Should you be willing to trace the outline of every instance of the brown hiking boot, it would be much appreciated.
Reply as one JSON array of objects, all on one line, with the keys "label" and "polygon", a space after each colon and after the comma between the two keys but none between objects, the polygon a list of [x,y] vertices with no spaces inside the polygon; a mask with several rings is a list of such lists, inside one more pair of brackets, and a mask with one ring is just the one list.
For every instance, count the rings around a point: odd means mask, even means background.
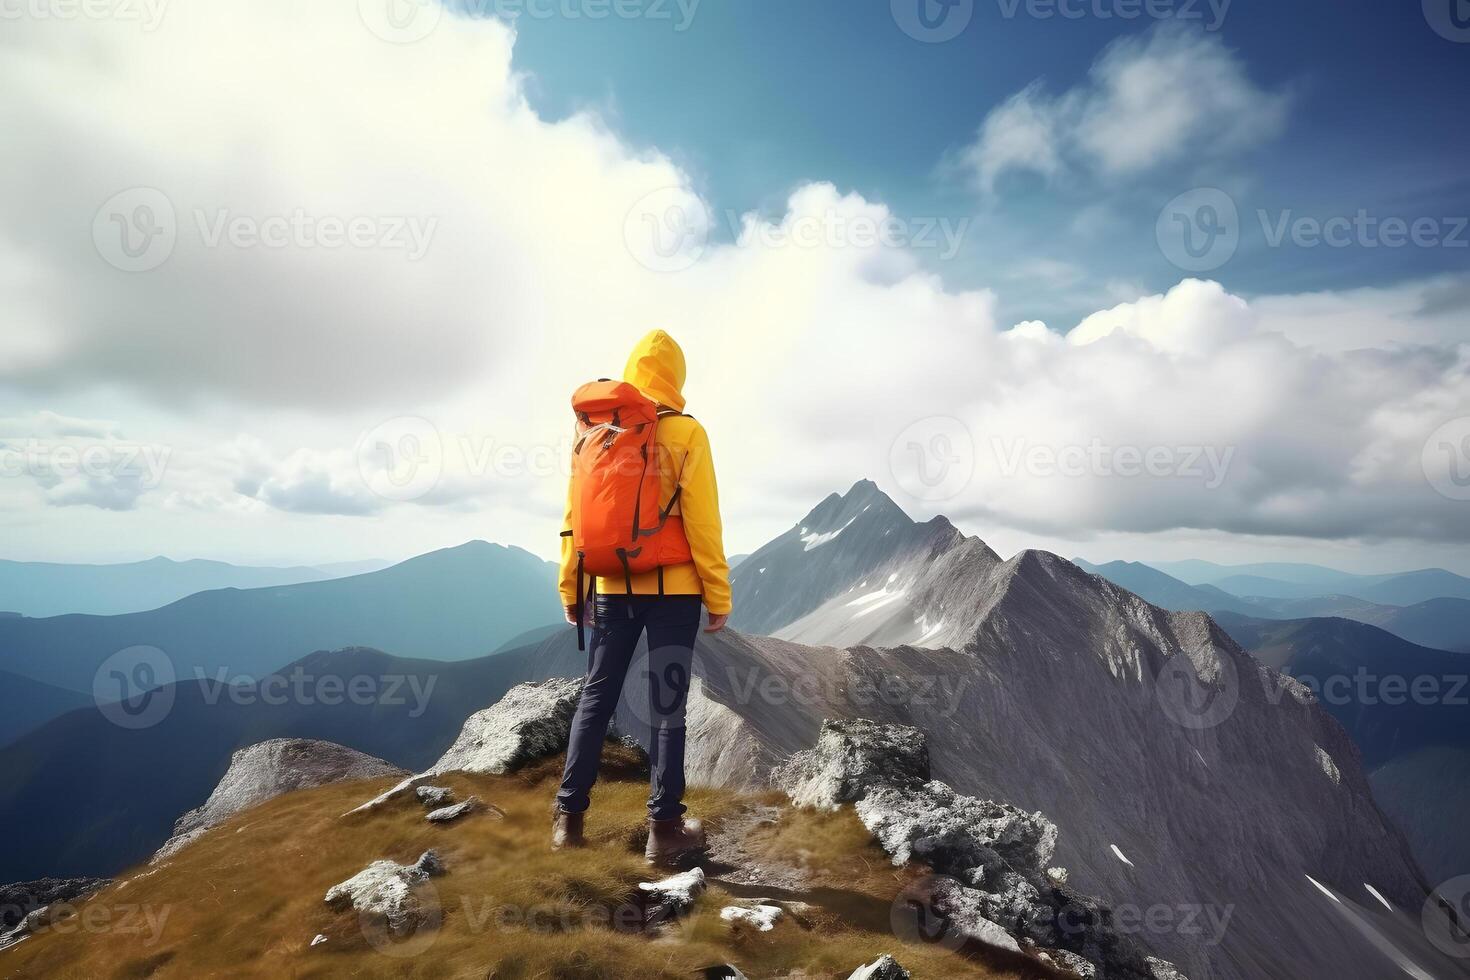
[{"label": "brown hiking boot", "polygon": [[706,849],[706,835],[699,821],[676,818],[665,820],[649,819],[649,833],[645,853],[648,863],[663,866],[675,866],[686,858],[692,857]]},{"label": "brown hiking boot", "polygon": [[587,846],[584,834],[584,813],[569,813],[558,809],[553,812],[553,821],[551,847],[553,851],[565,849],[581,848]]}]

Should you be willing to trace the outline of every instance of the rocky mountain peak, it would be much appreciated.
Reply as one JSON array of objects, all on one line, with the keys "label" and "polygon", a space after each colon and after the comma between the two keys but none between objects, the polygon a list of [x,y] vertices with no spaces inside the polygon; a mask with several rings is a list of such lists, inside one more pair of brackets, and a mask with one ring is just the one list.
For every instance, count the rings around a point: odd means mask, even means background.
[{"label": "rocky mountain peak", "polygon": [[862,516],[885,527],[894,526],[902,527],[911,525],[915,522],[885,493],[873,481],[864,479],[857,482],[844,493],[832,493],[811,510],[798,525],[810,532],[824,533],[848,526]]},{"label": "rocky mountain peak", "polygon": [[279,738],[258,743],[235,752],[226,773],[204,804],[180,817],[174,828],[174,837],[155,854],[154,862],[166,859],[184,846],[237,812],[288,792],[345,781],[403,774],[403,770],[366,754],[334,743],[314,740]]},{"label": "rocky mountain peak", "polygon": [[[798,524],[742,561],[731,577],[736,594],[734,625],[743,630],[774,634],[833,603],[847,603],[867,597],[867,609],[847,609],[832,616],[845,620],[857,619],[858,635],[842,638],[844,642],[881,642],[891,644],[934,639],[940,619],[937,602],[903,603],[904,623],[868,632],[868,624],[888,624],[891,612],[876,617],[872,614],[907,595],[926,591],[922,583],[936,561],[976,539],[967,539],[943,517],[918,524],[872,481],[860,480],[845,493],[829,495]],[[789,638],[804,639],[800,627]],[[980,550],[995,557],[977,540]]]}]

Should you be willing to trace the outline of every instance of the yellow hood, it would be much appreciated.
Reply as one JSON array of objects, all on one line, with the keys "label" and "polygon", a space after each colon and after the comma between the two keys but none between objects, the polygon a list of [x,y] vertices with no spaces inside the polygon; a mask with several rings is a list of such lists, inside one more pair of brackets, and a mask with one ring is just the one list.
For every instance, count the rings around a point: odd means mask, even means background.
[{"label": "yellow hood", "polygon": [[662,405],[681,411],[685,405],[682,389],[686,376],[685,358],[681,348],[668,333],[662,330],[653,330],[643,337],[635,346],[627,362],[623,380],[635,386],[647,396]]}]

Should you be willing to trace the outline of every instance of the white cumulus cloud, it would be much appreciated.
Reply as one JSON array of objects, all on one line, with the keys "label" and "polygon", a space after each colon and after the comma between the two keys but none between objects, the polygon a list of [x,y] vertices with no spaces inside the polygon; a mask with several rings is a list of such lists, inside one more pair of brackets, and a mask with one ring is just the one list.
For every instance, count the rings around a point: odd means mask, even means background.
[{"label": "white cumulus cloud", "polygon": [[[364,27],[352,5],[200,0],[172,7],[151,34],[110,22],[8,23],[0,69],[0,116],[9,121],[0,176],[0,309],[23,312],[24,339],[0,338],[1,403],[50,407],[51,418],[15,412],[27,436],[103,399],[128,428],[146,414],[151,435],[182,447],[155,492],[26,481],[0,510],[93,500],[71,524],[26,513],[6,534],[35,550],[74,536],[131,533],[156,550],[192,553],[208,535],[243,548],[399,555],[482,536],[552,554],[560,527],[572,388],[619,371],[632,341],[653,326],[672,331],[688,353],[690,410],[712,433],[731,545],[743,551],[788,525],[824,494],[870,475],[912,510],[950,513],[983,535],[1001,527],[1060,537],[1176,530],[1297,537],[1465,541],[1464,505],[1434,492],[1420,458],[1429,433],[1470,410],[1466,344],[1454,335],[1454,284],[1409,284],[1375,297],[1248,298],[1199,280],[1097,312],[1076,325],[997,324],[992,290],[955,288],[924,268],[909,248],[866,233],[902,218],[884,204],[818,181],[791,189],[778,216],[746,215],[733,243],[704,240],[698,179],[655,150],[631,146],[588,113],[551,123],[528,107],[511,62],[515,34],[501,22],[449,17],[417,44],[387,45]],[[1080,89],[1056,97],[1035,86],[1003,109],[984,180],[1018,167],[1054,172],[1086,165],[1105,175],[1131,174],[1206,146],[1239,145],[1279,123],[1285,99],[1250,82],[1221,42],[1161,30],[1109,50]],[[130,186],[163,190],[178,215],[173,253],[151,271],[126,272],[105,260],[91,234],[98,207]],[[377,493],[357,447],[363,435],[406,419],[426,420],[437,477],[415,496]],[[892,462],[896,439],[945,419],[932,445],[970,458],[972,472],[941,500],[914,493]],[[331,246],[297,217],[367,220],[368,244]],[[382,243],[386,220],[435,220],[422,257]],[[238,217],[242,233],[282,217],[280,244],[248,245],[209,232]],[[1343,308],[1365,309],[1347,346],[1326,338],[1325,321]],[[1039,257],[1030,274],[1064,283],[1075,271]],[[133,505],[124,527],[91,511]]]},{"label": "white cumulus cloud", "polygon": [[1114,42],[1104,51],[1081,84],[1054,95],[1038,80],[990,111],[962,158],[978,185],[989,193],[1006,172],[1033,172],[1049,179],[1067,171],[1126,178],[1184,161],[1195,162],[1223,157],[1277,136],[1285,124],[1290,96],[1264,87],[1251,80],[1242,61],[1215,34],[1199,34],[1165,23],[1143,35]]}]

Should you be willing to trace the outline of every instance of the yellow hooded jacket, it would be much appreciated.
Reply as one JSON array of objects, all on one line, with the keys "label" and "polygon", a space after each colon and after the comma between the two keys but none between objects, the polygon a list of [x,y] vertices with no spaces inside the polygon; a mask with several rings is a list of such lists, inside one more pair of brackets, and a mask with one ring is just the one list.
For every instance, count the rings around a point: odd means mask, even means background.
[{"label": "yellow hooded jacket", "polygon": [[[711,614],[728,614],[731,610],[728,563],[724,551],[715,472],[707,432],[693,417],[672,415],[659,419],[656,437],[662,459],[661,501],[668,502],[677,486],[683,489],[673,513],[681,515],[693,561],[664,568],[664,594],[700,595]],[[653,330],[638,342],[627,362],[623,379],[664,407],[682,411],[686,403],[681,390],[687,373],[684,355],[678,344],[663,330]],[[577,594],[577,557],[570,538],[562,537],[559,589],[563,606],[574,606]],[[633,575],[632,584],[634,594],[658,594],[658,571]],[[625,580],[599,579],[597,591],[610,594],[627,593]],[[571,527],[571,498],[569,490],[564,528]]]}]

